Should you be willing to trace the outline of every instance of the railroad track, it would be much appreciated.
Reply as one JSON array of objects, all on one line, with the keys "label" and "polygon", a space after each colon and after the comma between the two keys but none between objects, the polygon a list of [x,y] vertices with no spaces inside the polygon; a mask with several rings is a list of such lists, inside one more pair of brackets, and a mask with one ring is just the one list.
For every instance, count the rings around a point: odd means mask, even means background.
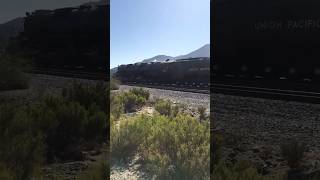
[{"label": "railroad track", "polygon": [[176,91],[188,92],[204,94],[210,94],[210,90],[208,89],[193,87],[180,86],[176,85],[177,86],[163,85],[156,85],[151,83],[151,84],[132,83],[131,83],[126,83],[122,85],[134,86],[143,87],[159,89],[169,90]]},{"label": "railroad track", "polygon": [[85,79],[96,80],[100,80],[109,81],[109,75],[106,73],[98,72],[100,73],[91,72],[80,70],[74,70],[62,69],[44,68],[36,68],[32,70],[31,69],[30,73],[35,74],[41,74],[58,76],[74,78]]},{"label": "railroad track", "polygon": [[228,84],[214,83],[212,87],[212,92],[214,93],[218,93],[232,95],[242,96],[255,97],[272,99],[281,100],[285,100],[302,102],[315,103],[320,103],[320,93],[315,91],[305,91],[301,90],[283,89],[272,88],[262,87],[253,86],[239,85],[232,85]]}]

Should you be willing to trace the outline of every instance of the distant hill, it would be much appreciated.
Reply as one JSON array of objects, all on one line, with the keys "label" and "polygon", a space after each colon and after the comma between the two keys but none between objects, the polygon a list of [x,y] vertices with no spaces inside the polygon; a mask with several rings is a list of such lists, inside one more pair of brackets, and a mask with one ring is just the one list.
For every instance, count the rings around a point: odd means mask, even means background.
[{"label": "distant hill", "polygon": [[8,41],[10,38],[11,37],[17,36],[18,34],[24,30],[24,18],[19,17],[3,24],[0,24],[0,43]]},{"label": "distant hill", "polygon": [[201,57],[210,57],[210,44],[207,44],[205,45],[200,48],[196,50],[191,52],[191,53],[184,55],[178,56],[174,58],[175,60],[182,59],[194,58]]},{"label": "distant hill", "polygon": [[169,60],[173,59],[173,57],[164,55],[159,55],[155,56],[151,58],[143,60],[142,63],[157,62],[162,62],[168,60],[166,59],[171,59]]},{"label": "distant hill", "polygon": [[110,0],[102,0],[98,1],[94,1],[86,3],[82,4],[84,5],[88,5],[93,6],[103,5],[110,4]]},{"label": "distant hill", "polygon": [[167,60],[167,59],[172,60],[186,59],[190,58],[205,57],[210,57],[210,44],[206,44],[198,49],[189,53],[185,55],[182,55],[174,57],[165,55],[158,55],[151,58],[140,61],[143,63],[156,62],[163,62]]},{"label": "distant hill", "polygon": [[[163,62],[167,60],[168,59],[172,61],[182,59],[194,58],[201,57],[210,57],[210,44],[206,44],[198,49],[189,53],[185,55],[182,55],[175,57],[164,55],[158,55],[148,59],[145,59],[138,63],[160,62]],[[112,68],[111,70],[111,74],[117,72],[117,68]]]}]

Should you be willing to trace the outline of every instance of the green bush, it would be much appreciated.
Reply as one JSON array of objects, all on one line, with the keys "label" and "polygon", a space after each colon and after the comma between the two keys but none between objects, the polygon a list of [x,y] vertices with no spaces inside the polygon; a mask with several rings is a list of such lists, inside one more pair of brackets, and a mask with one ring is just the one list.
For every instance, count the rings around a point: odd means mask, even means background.
[{"label": "green bush", "polygon": [[221,154],[221,150],[223,139],[222,141],[222,136],[215,134],[211,134],[211,144],[210,148],[211,154],[210,156],[211,160],[210,158],[211,167],[210,165],[211,171],[212,172],[214,167],[215,166],[220,162]]},{"label": "green bush", "polygon": [[281,145],[281,151],[282,155],[286,160],[290,168],[294,169],[300,167],[302,159],[303,159],[305,151],[307,150],[306,145],[307,144],[301,143],[300,143],[296,140],[291,140]]},{"label": "green bush", "polygon": [[144,98],[146,101],[149,100],[150,95],[149,91],[145,90],[142,88],[132,88],[134,89],[130,89],[129,92],[136,95],[136,96]]},{"label": "green bush", "polygon": [[54,161],[58,159],[65,160],[79,160],[83,158],[82,151],[83,146],[89,143],[101,144],[108,141],[109,124],[108,121],[108,103],[107,98],[105,86],[99,85],[90,87],[74,85],[72,90],[65,89],[63,96],[46,96],[37,103],[25,106],[1,105],[0,108],[0,179],[4,179],[11,176],[15,180],[30,179],[40,177],[41,173],[41,167],[43,163]]},{"label": "green bush", "polygon": [[115,94],[111,94],[110,105],[111,103],[111,115],[118,119],[122,113],[130,113],[135,111],[145,105],[148,100],[150,95],[148,91],[144,90],[141,88],[134,88],[126,92],[124,92]]},{"label": "green bush", "polygon": [[121,96],[121,101],[123,105],[125,113],[128,113],[136,111],[137,109],[142,107],[146,102],[146,99],[144,97],[136,95],[136,94],[129,92],[124,92]]},{"label": "green bush", "polygon": [[172,119],[165,116],[157,115],[151,116],[153,117],[141,115],[121,121],[119,127],[115,125],[112,127],[111,138],[111,157],[118,159],[121,159],[131,157],[135,154],[139,153],[144,161],[144,165],[149,172],[156,175],[158,179],[209,179],[210,173],[210,155],[209,151],[210,145],[210,137],[209,126],[200,123],[195,119],[186,115],[180,115]]},{"label": "green bush", "polygon": [[43,140],[43,136],[41,132],[37,128],[33,128],[36,126],[36,122],[32,119],[28,117],[25,109],[13,106],[1,106],[0,109],[0,170],[0,176],[7,177],[12,177],[12,179],[22,180],[23,179],[30,179],[39,175],[40,169],[43,162],[44,147]]},{"label": "green bush", "polygon": [[200,121],[203,121],[207,119],[206,112],[206,108],[203,106],[199,106],[197,110],[198,110],[199,116]]},{"label": "green bush", "polygon": [[80,177],[79,179],[82,180],[105,180],[109,178],[110,177],[109,172],[109,166],[107,162],[105,162],[94,166],[95,167],[90,168],[88,172]]},{"label": "green bush", "polygon": [[144,116],[139,116],[132,119],[124,120],[120,121],[118,127],[117,125],[113,125],[111,129],[110,146],[111,157],[114,159],[126,160],[136,153],[139,147],[142,143],[144,139],[148,136],[148,130],[150,130],[151,122],[152,121],[143,121],[142,119],[148,118]]},{"label": "green bush", "polygon": [[119,88],[120,81],[114,78],[111,78],[110,83],[110,89],[113,90],[118,90]]},{"label": "green bush", "polygon": [[287,180],[286,175],[281,175],[281,174],[273,176],[264,176],[258,173],[255,167],[250,163],[246,161],[240,161],[232,167],[228,167],[224,164],[226,163],[220,162],[216,167],[215,165],[214,171],[212,174],[211,178],[215,180]]},{"label": "green bush", "polygon": [[170,121],[170,119],[156,116],[153,118],[156,125],[152,126],[149,137],[143,146],[149,150],[145,151],[144,157],[149,164],[151,172],[156,173],[160,179],[208,179],[210,176],[210,158],[209,160],[210,154],[209,152],[210,148],[210,135],[209,126],[202,125],[197,120],[186,115],[180,115]]},{"label": "green bush", "polygon": [[[45,140],[47,147],[47,156],[48,160],[53,160],[55,157],[68,158],[72,152],[78,148],[74,145],[84,141],[93,141],[99,143],[107,139],[107,132],[109,128],[108,123],[108,118],[106,113],[100,110],[97,105],[93,104],[87,109],[78,102],[70,101],[60,97],[46,97],[41,104],[30,108],[30,115],[34,120],[38,122],[38,128],[42,131],[45,136]],[[70,152],[66,151],[71,148]]]},{"label": "green bush", "polygon": [[94,84],[74,82],[72,86],[69,88],[64,88],[62,92],[63,97],[67,100],[70,101],[74,101],[79,103],[86,108],[89,108],[92,104],[96,104],[99,109],[104,112],[108,113],[109,111],[109,88],[107,83],[103,82],[99,82]]},{"label": "green bush", "polygon": [[110,111],[111,117],[112,115],[115,119],[119,119],[122,113],[123,115],[124,111],[124,105],[123,105],[121,96],[111,93],[110,100]]},{"label": "green bush", "polygon": [[172,105],[172,104],[169,100],[165,100],[159,99],[161,100],[156,101],[155,106],[155,110],[159,112],[162,115],[164,115],[168,117],[176,117],[179,112],[179,107],[177,106]]},{"label": "green bush", "polygon": [[1,63],[0,70],[0,90],[24,89],[25,89],[29,87],[29,77],[24,73],[25,69],[23,67],[24,64],[16,57],[5,55],[0,55],[0,65]]}]

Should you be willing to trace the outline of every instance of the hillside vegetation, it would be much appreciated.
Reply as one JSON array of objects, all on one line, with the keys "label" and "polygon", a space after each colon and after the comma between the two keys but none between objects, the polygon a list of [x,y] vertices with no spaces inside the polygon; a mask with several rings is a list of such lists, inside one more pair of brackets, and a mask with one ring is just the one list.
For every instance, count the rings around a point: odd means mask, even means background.
[{"label": "hillside vegetation", "polygon": [[[127,92],[123,92],[111,95],[111,136],[110,147],[112,163],[122,161],[129,162],[135,156],[139,156],[144,171],[158,179],[210,179],[210,138],[209,123],[208,119],[201,123],[198,119],[188,114],[183,112],[182,106],[175,105],[166,100],[158,100],[152,103],[149,99],[150,95],[148,91],[134,88]],[[154,114],[137,114],[133,116],[126,116],[126,113],[137,112],[146,106],[151,106],[156,108]]]},{"label": "hillside vegetation", "polygon": [[1,63],[0,70],[0,91],[3,90],[24,89],[28,88],[29,79],[27,74],[24,72],[30,68],[30,65],[24,60],[18,57],[4,54],[0,54],[0,65]]},{"label": "hillside vegetation", "polygon": [[45,164],[49,164],[53,162],[60,162],[82,160],[86,158],[82,151],[91,150],[108,142],[109,122],[108,124],[109,105],[108,101],[109,97],[108,87],[102,83],[98,83],[94,85],[74,83],[72,87],[64,89],[62,95],[47,95],[37,102],[27,105],[22,105],[0,104],[0,111],[0,175],[1,179],[25,180],[27,179],[40,178],[44,175],[41,169]]}]

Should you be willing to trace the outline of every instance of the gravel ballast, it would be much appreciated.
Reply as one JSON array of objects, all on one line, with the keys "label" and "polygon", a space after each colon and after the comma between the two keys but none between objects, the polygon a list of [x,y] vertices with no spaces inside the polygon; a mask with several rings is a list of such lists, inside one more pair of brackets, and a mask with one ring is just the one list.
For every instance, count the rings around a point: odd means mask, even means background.
[{"label": "gravel ballast", "polygon": [[[205,106],[209,111],[210,107],[210,94],[193,93],[189,92],[176,91],[159,89],[151,88],[143,88],[146,89],[150,92],[150,99],[158,99],[156,98],[163,99],[167,99],[172,101],[172,102],[185,104],[191,107]],[[121,85],[119,90],[121,91],[125,91],[135,87],[133,86]]]},{"label": "gravel ballast", "polygon": [[[306,154],[307,163],[308,169],[312,168],[317,170],[320,167],[311,167],[316,161],[320,162],[319,152],[320,130],[320,104],[313,104],[275,100],[256,98],[231,96],[229,95],[214,94],[212,97],[212,112],[211,116],[213,120],[214,129],[219,130],[216,132],[222,132],[227,140],[234,139],[236,143],[228,146],[224,151],[225,158],[232,161],[242,159],[248,159],[254,162],[260,163],[264,169],[266,174],[279,171],[279,170],[287,167],[285,162],[280,153],[280,145],[292,139],[296,139],[300,142],[306,143],[309,149]],[[265,154],[271,155],[267,158],[262,156]]]}]

